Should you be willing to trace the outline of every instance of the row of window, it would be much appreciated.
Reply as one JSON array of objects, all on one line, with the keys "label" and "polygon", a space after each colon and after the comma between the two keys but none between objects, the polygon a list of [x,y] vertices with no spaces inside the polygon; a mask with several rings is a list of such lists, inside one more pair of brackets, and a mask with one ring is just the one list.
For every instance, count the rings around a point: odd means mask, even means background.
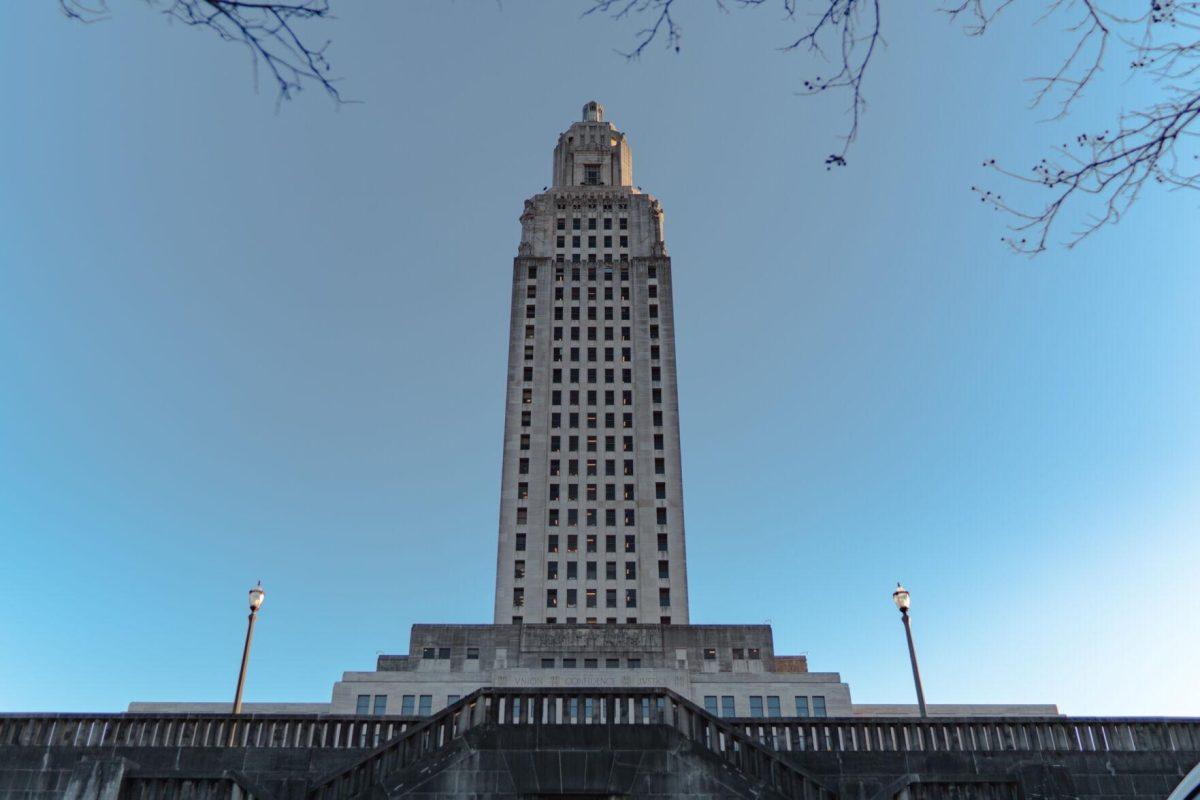
[{"label": "row of window", "polygon": [[[423,648],[422,655],[423,660],[447,660],[451,658],[451,647],[436,647],[430,646]],[[479,656],[479,647],[468,647],[466,650],[466,656],[467,660],[478,660]]]},{"label": "row of window", "polygon": [[375,695],[372,704],[372,696],[368,694],[359,694],[356,700],[356,714],[364,716],[369,714],[378,715],[383,715],[387,713],[387,695]]},{"label": "row of window", "polygon": [[[559,560],[547,561],[545,576],[546,580],[560,580]],[[579,561],[565,561],[565,580],[575,580],[579,578]],[[637,561],[625,561],[622,577],[626,580],[637,580]],[[618,579],[618,561],[605,561],[605,580],[614,580]],[[598,580],[597,561],[585,561],[585,580]],[[526,560],[519,559],[514,562],[514,580],[522,580],[526,575]],[[658,561],[658,579],[669,580],[669,560],[663,559]],[[753,652],[758,652],[756,647]]]},{"label": "row of window", "polygon": [[[601,327],[595,326],[587,326],[585,335],[580,326],[571,326],[570,331],[570,337],[572,341],[580,341],[582,336],[586,336],[586,341],[599,341]],[[612,326],[604,326],[603,331],[603,341],[615,341],[616,329]],[[536,338],[536,325],[526,325],[525,332],[525,340],[532,340]],[[553,340],[562,341],[564,337],[564,328],[556,325],[552,330]],[[631,341],[631,328],[623,325],[620,329],[621,335],[620,341]],[[660,330],[658,324],[650,324],[649,329],[650,338],[656,340],[660,338]],[[653,313],[652,317],[657,317],[657,306],[652,306]]]},{"label": "row of window", "polygon": [[[599,510],[594,508],[584,509],[584,525],[590,527],[594,527],[598,525]],[[547,513],[547,524],[551,527],[558,527],[563,517],[559,508],[548,508]],[[577,526],[579,522],[579,509],[571,508],[565,510],[565,525],[569,527]],[[636,525],[636,514],[635,509],[622,509],[623,526],[632,527]],[[668,525],[668,509],[664,507],[655,508],[655,525]],[[612,527],[617,525],[617,509],[605,509],[605,527]],[[518,525],[528,518],[518,513]]]},{"label": "row of window", "polygon": [[[601,298],[607,303],[611,303],[619,299],[622,303],[622,310],[628,309],[631,298],[631,287],[627,285],[621,285],[618,292],[614,292],[614,286],[603,286],[603,294],[598,290],[602,287],[595,285],[589,285],[585,287],[572,285],[569,296],[571,302],[577,304],[583,302],[586,297],[587,304],[596,304]],[[554,287],[554,299],[556,303],[556,309],[561,309],[560,304],[568,299],[566,286],[561,283]],[[526,287],[526,299],[536,300],[538,295],[538,288],[536,283],[528,283]],[[650,281],[647,285],[647,293],[649,298],[658,298],[658,284]],[[595,280],[595,268],[589,268],[591,281]],[[579,306],[575,306],[573,310],[577,311]],[[624,275],[621,280],[627,280]],[[581,289],[587,289],[584,293]]]},{"label": "row of window", "polygon": [[[597,223],[602,224],[604,230],[612,230],[613,217],[607,216],[600,218],[594,216],[583,218],[576,216],[571,218],[571,230],[579,231],[586,222],[586,230],[597,230]],[[567,218],[561,216],[556,218],[556,231],[566,231]],[[617,217],[619,230],[628,230],[628,218],[624,216]]]},{"label": "row of window", "polygon": [[[605,501],[635,501],[635,484],[624,484],[621,497],[617,498],[617,484],[605,484]],[[580,484],[566,484],[566,500],[571,501],[576,501],[580,499]],[[594,483],[583,484],[585,492],[585,499],[591,501],[597,501],[599,485]],[[562,484],[555,483],[549,485],[548,491],[549,500],[554,501],[562,499]],[[655,499],[666,499],[666,482],[655,482]],[[529,484],[523,481],[518,483],[517,490],[517,499],[527,499]]]},{"label": "row of window", "polygon": [[[428,716],[432,714],[432,695],[403,695],[401,699],[400,715],[413,715]],[[387,713],[387,695],[375,695],[372,704],[372,695],[357,695],[356,711],[357,715],[383,715]],[[447,706],[456,702],[460,699],[460,695],[447,695]]]},{"label": "row of window", "polygon": [[[581,361],[581,355],[586,355],[587,362],[596,362],[601,351],[595,347],[589,347],[585,349],[577,347],[571,347],[566,350],[570,362],[576,363]],[[603,361],[608,362],[616,362],[616,348],[606,346],[603,350]],[[621,347],[619,363],[629,363],[632,359],[632,349],[628,347]],[[555,346],[552,350],[552,361],[557,362],[562,362],[564,353],[563,348]],[[524,351],[524,357],[526,361],[534,361],[534,346],[526,345]],[[651,361],[659,361],[661,353],[659,345],[651,345]]]},{"label": "row of window", "polygon": [[[732,658],[735,660],[758,660],[762,657],[760,648],[751,647],[753,648],[732,648]],[[717,648],[703,648],[703,658],[706,660],[717,660]]]},{"label": "row of window", "polygon": [[[637,608],[637,589],[627,588],[624,592],[623,604],[618,607],[618,589],[605,589],[605,608]],[[585,588],[584,592],[585,608],[598,608],[598,588]],[[520,608],[525,606],[525,587],[513,587],[513,608]],[[546,589],[546,607],[550,609],[559,607],[559,589]],[[570,608],[578,607],[578,589],[565,589],[565,607]],[[659,588],[659,608],[670,608],[670,588]]]},{"label": "row of window", "polygon": [[[586,412],[584,419],[587,429],[598,429],[599,417],[599,412]],[[604,412],[604,430],[616,430],[616,412]],[[557,430],[562,428],[563,416],[562,412],[551,412],[550,429]],[[568,412],[567,416],[568,428],[579,430],[580,412]],[[621,429],[631,429],[633,425],[633,412],[622,412]],[[520,419],[521,427],[532,427],[532,412],[528,410],[522,410]],[[652,424],[656,427],[661,427],[663,423],[663,412],[655,409],[652,413]]]},{"label": "row of window", "polygon": [[[562,368],[551,368],[551,384],[563,384],[565,375],[565,383],[577,384],[584,382],[593,384],[600,382],[607,384],[617,383],[617,370],[613,368],[604,368],[602,372],[597,368],[582,369],[573,367],[564,371]],[[633,383],[632,368],[621,368],[620,382],[626,384]],[[651,380],[657,382],[661,382],[661,368],[654,365],[651,369]],[[532,367],[525,367],[526,372],[522,380],[533,381]]]},{"label": "row of window", "polygon": [[[571,321],[581,321],[584,315],[580,306],[570,306],[569,317]],[[597,306],[587,306],[586,311],[586,320],[591,321],[599,321],[599,312]],[[561,305],[555,305],[553,316],[554,321],[564,321],[568,314]],[[604,306],[603,321],[615,321],[616,317],[614,306]],[[620,320],[625,321],[631,320],[631,310],[629,305],[622,305],[620,309]],[[526,305],[526,318],[536,318],[536,306]]]},{"label": "row of window", "polygon": [[[597,273],[597,267],[589,266],[586,273],[588,282],[595,282],[599,273],[605,281],[611,281],[618,275],[621,282],[629,282],[629,271],[627,267],[616,269],[610,265],[600,267],[601,272]],[[555,265],[554,279],[556,284],[564,283],[567,277],[567,271],[565,267]],[[580,282],[582,273],[581,267],[573,267],[570,271],[570,279],[574,282]],[[529,265],[527,269],[527,276],[529,280],[537,280],[537,265]],[[647,270],[647,278],[652,281],[657,279],[657,270],[655,265],[648,265]]]},{"label": "row of window", "polygon": [[[782,717],[781,697],[777,696],[766,696],[765,714],[764,714],[764,696],[749,696],[749,717]],[[809,696],[794,696],[796,717],[827,717],[825,696],[811,696],[811,712],[810,714]],[[718,705],[718,696],[704,696],[704,708],[711,714],[726,717],[738,717],[735,696],[720,696],[720,705]]]},{"label": "row of window", "polygon": [[[748,717],[783,717],[783,712],[780,696],[752,696],[748,698]],[[815,696],[794,696],[795,717],[827,717],[826,697]],[[433,695],[401,695],[400,715],[431,716]],[[359,694],[356,698],[356,715],[386,715],[388,695]],[[738,710],[735,696],[706,696],[704,698],[704,707],[710,714],[726,717],[738,717]],[[573,657],[565,657],[560,660],[562,669],[578,669],[580,660]],[[585,669],[600,669],[600,658],[584,658],[581,666]],[[556,658],[541,658],[541,668],[552,669],[560,667]],[[621,668],[620,658],[605,658],[603,668]],[[626,667],[632,669],[642,668],[641,658],[626,658]],[[451,705],[460,699],[460,695],[449,694],[445,705]],[[569,716],[575,716],[574,710],[569,710]]]},{"label": "row of window", "polygon": [[[600,659],[596,658],[583,658],[580,666],[579,659],[572,657],[563,657],[561,661],[561,667],[565,669],[573,669],[581,666],[585,669],[594,669],[601,668]],[[621,668],[621,658],[605,658],[603,668]],[[556,668],[558,661],[554,658],[541,658],[541,668],[551,669]],[[632,669],[641,668],[642,663],[640,658],[627,658],[626,666]]]},{"label": "row of window", "polygon": [[[527,533],[518,531],[514,536],[514,549],[519,552],[527,551]],[[658,533],[657,538],[657,551],[661,553],[668,553],[668,533]],[[547,536],[547,548],[550,553],[559,553],[559,538],[557,534]],[[634,552],[636,545],[635,535],[625,535],[625,552]],[[616,552],[616,535],[606,535],[606,552]],[[568,552],[577,552],[579,540],[575,539],[574,549],[571,545],[571,538],[576,535],[572,534],[568,536]],[[614,549],[609,549],[610,545]]]},{"label": "row of window", "polygon": [[[586,248],[594,250],[599,246],[608,249],[613,249],[613,238],[610,234],[599,237],[595,235],[587,235],[586,240]],[[571,249],[579,249],[585,246],[583,242],[584,237],[580,235],[572,235],[570,245]],[[556,248],[561,250],[567,247],[565,235],[557,235],[556,240]],[[624,249],[628,247],[628,238],[625,234],[618,236],[617,247]],[[597,243],[602,239],[602,245]]]}]

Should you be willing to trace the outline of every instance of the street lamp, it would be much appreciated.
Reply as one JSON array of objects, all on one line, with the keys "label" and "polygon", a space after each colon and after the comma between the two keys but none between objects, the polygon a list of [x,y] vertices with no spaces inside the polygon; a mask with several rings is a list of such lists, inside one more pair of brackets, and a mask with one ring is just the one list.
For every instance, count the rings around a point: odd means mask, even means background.
[{"label": "street lamp", "polygon": [[249,590],[249,605],[250,611],[248,619],[248,624],[240,670],[233,706],[233,715],[241,713],[243,691],[245,682],[249,654],[254,626],[258,610],[262,604],[266,594],[259,581],[256,586]]},{"label": "street lamp", "polygon": [[897,587],[892,596],[894,602],[901,614],[905,629],[911,664],[918,702],[920,717],[924,718],[928,716],[912,633],[909,614],[910,602],[910,593],[898,582]]}]

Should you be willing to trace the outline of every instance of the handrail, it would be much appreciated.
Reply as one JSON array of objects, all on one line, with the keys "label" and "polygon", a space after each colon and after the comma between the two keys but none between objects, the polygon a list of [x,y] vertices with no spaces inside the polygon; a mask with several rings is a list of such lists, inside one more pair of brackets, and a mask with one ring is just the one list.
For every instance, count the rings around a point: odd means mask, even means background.
[{"label": "handrail", "polygon": [[738,769],[748,780],[767,784],[784,796],[801,800],[834,800],[835,794],[794,764],[668,688],[615,690],[610,688],[534,689],[483,689],[477,690],[352,765],[316,783],[309,792],[310,800],[339,800],[352,797],[381,782],[387,775],[411,765],[449,746],[469,730],[487,725],[504,726],[599,725],[667,725],[724,762]]},{"label": "handrail", "polygon": [[0,714],[0,746],[65,747],[225,747],[270,748],[293,747],[313,749],[368,749],[396,738],[425,718],[409,716],[358,716],[251,714],[178,714],[127,713],[102,715],[82,714]]},{"label": "handrail", "polygon": [[729,720],[740,732],[780,752],[1011,752],[1015,751],[1032,752],[1200,752],[1200,718],[1009,717],[936,718],[791,718],[740,718]]},{"label": "handrail", "polygon": [[[911,717],[748,717],[722,718],[722,722],[761,744],[780,752],[834,752],[967,751],[978,752],[1045,751],[1061,752],[1172,751],[1200,752],[1200,718],[1039,717],[938,717],[923,719]],[[372,749],[384,745],[431,718],[412,716],[369,716],[306,714],[165,714],[138,712],[113,714],[48,713],[0,714],[0,746],[67,747],[228,747],[231,725],[236,748]],[[504,690],[513,697],[566,696],[569,690],[544,689]],[[617,692],[628,697],[657,696],[667,690],[644,689]],[[589,693],[595,697],[615,690],[573,690],[573,694]]]}]

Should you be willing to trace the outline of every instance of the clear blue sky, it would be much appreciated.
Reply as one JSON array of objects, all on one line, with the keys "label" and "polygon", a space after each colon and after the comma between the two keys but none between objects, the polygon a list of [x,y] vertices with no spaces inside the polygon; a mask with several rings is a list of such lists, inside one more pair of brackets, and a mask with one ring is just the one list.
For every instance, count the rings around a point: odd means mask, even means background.
[{"label": "clear blue sky", "polygon": [[682,54],[654,51],[632,65],[615,55],[635,26],[578,17],[583,3],[339,3],[329,54],[354,105],[336,109],[315,90],[276,113],[270,85],[255,93],[245,52],[125,0],[113,0],[113,19],[89,27],[65,21],[51,2],[13,4],[0,31],[4,99],[0,143],[0,710],[120,710],[131,700],[229,700],[243,636],[245,590],[261,577],[268,592],[256,638],[247,699],[324,701],[343,670],[370,669],[378,652],[404,652],[411,623],[491,620],[509,287],[522,201],[548,184],[555,137],[593,97],[632,139],[636,182],[662,199],[674,264],[692,621],[774,623],[777,651],[808,654],[812,670],[841,672],[858,703],[912,701],[902,630],[888,595],[899,578],[914,591],[914,627],[931,702],[1056,702],[1073,714],[1200,714],[1197,568],[1200,563],[1200,232],[1195,199],[1151,190],[1125,221],[1078,248],[1027,261],[1001,247],[1002,221],[968,192],[988,156],[1024,165],[1135,90],[1113,79],[1066,126],[1038,123],[1022,79],[1053,57],[1054,26],[1031,35],[1018,15],[981,40],[961,36],[930,8],[896,14],[866,91],[871,104],[849,168],[828,173],[820,162],[843,126],[841,99],[795,97],[812,64],[774,51],[790,32],[773,9],[722,14],[707,3],[688,4]]}]

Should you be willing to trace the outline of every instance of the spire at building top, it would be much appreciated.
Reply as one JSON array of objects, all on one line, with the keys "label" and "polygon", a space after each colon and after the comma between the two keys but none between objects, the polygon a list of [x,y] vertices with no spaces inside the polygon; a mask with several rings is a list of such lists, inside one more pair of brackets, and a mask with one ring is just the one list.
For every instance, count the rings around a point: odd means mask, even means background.
[{"label": "spire at building top", "polygon": [[612,123],[604,121],[604,107],[595,100],[586,103],[582,109],[582,119],[572,124],[560,137],[554,153],[553,187],[557,189],[585,186],[632,187],[632,157],[626,137]]}]

